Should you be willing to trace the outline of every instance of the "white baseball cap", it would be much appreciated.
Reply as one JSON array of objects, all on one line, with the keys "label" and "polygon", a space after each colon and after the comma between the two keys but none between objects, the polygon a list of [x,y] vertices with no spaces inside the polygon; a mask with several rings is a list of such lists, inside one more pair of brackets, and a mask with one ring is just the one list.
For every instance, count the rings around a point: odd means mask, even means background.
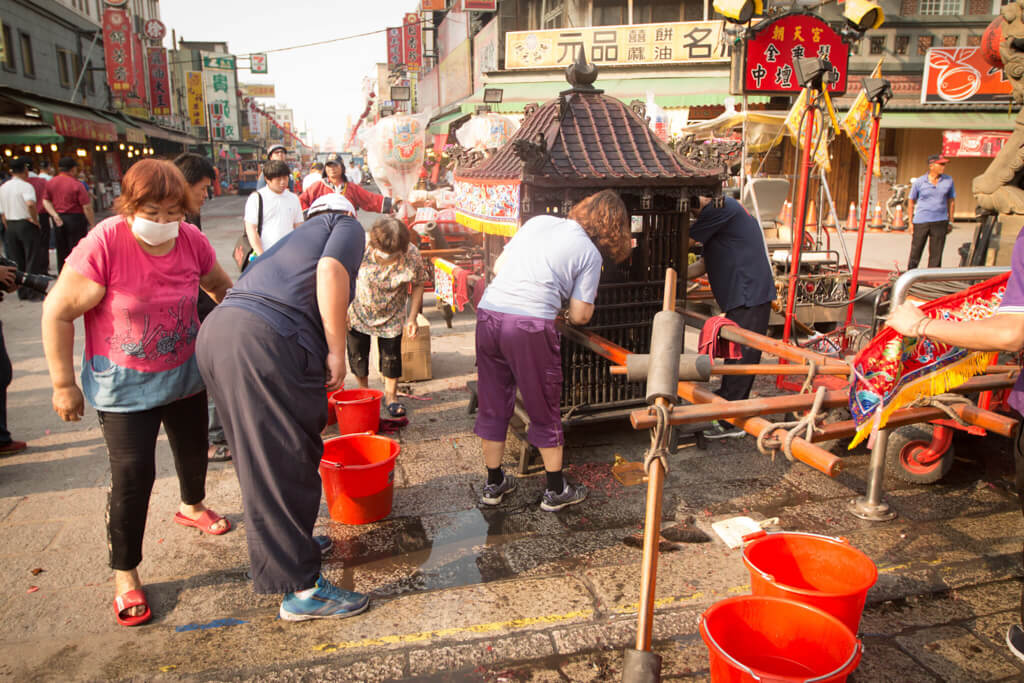
[{"label": "white baseball cap", "polygon": [[347,212],[354,216],[356,215],[356,210],[353,204],[345,197],[337,193],[330,193],[317,198],[312,204],[306,212],[307,218],[319,213],[327,211],[342,211]]},{"label": "white baseball cap", "polygon": [[267,157],[269,158],[271,154],[273,154],[275,150],[279,149],[283,150],[287,152],[287,147],[282,144],[274,144],[269,147],[267,151]]}]

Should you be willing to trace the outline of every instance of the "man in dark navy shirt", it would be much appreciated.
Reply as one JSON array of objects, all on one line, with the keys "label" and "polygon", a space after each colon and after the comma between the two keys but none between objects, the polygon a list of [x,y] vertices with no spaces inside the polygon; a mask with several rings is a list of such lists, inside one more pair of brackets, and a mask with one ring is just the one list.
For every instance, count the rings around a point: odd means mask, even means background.
[{"label": "man in dark navy shirt", "polygon": [[[703,244],[703,259],[688,267],[687,276],[689,280],[707,273],[715,300],[726,317],[746,329],[761,334],[767,332],[772,302],[776,297],[773,273],[768,258],[763,232],[758,223],[735,199],[725,198],[722,208],[713,207],[709,198],[701,197],[689,235],[692,241]],[[752,376],[723,376],[718,395],[729,400],[743,400],[749,397],[754,380]],[[743,431],[724,421],[717,421],[704,434],[712,439],[744,435]],[[741,358],[726,363],[756,364],[760,362],[761,351],[744,346]]]}]

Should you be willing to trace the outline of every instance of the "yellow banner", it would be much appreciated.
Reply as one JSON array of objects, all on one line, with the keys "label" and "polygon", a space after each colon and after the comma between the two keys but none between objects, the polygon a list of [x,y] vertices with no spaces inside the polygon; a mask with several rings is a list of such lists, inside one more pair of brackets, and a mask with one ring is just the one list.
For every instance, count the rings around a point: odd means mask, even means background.
[{"label": "yellow banner", "polygon": [[569,65],[575,61],[582,46],[589,63],[600,65],[672,64],[729,61],[729,55],[722,33],[724,21],[703,21],[574,28],[553,30],[507,32],[505,38],[506,46],[505,69],[545,68]]},{"label": "yellow banner", "polygon": [[242,92],[244,96],[266,98],[272,98],[276,97],[275,90],[275,84],[239,84],[239,88]]},{"label": "yellow banner", "polygon": [[186,77],[187,81],[187,93],[188,113],[191,124],[198,127],[205,126],[205,108],[203,90],[203,83],[202,72],[198,71],[188,71]]},{"label": "yellow banner", "polygon": [[815,164],[827,172],[831,171],[828,148],[827,135],[822,135],[819,144],[819,135],[823,121],[823,112],[817,108],[813,109],[800,126],[806,104],[807,91],[805,88],[796,99],[792,108],[785,121],[786,127],[789,132],[791,141],[798,150],[802,149],[804,136],[808,125],[813,125],[813,131],[811,136],[814,159]]},{"label": "yellow banner", "polygon": [[[865,91],[862,89],[840,124],[842,128],[847,134],[862,160],[864,164],[868,164],[868,157],[870,153],[872,117],[872,105],[867,99]],[[876,151],[873,172],[875,176],[880,177],[880,156]],[[880,59],[872,74],[871,78],[881,78],[882,59]]]}]

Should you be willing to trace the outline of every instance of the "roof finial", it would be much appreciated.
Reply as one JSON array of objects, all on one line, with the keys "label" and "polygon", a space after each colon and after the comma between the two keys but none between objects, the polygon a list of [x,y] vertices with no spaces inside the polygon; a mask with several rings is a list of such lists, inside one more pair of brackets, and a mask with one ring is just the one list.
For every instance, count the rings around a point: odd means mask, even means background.
[{"label": "roof finial", "polygon": [[585,50],[581,45],[575,62],[566,68],[566,80],[571,85],[574,90],[594,90],[593,85],[597,77],[598,70],[595,65],[587,63]]}]

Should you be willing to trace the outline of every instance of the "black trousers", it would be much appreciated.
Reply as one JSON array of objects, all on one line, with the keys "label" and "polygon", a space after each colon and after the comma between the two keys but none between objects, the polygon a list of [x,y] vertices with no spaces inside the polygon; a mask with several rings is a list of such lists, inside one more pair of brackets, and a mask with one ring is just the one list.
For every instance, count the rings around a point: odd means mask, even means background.
[{"label": "black trousers", "polygon": [[327,421],[324,359],[314,357],[291,337],[283,337],[262,318],[245,309],[220,305],[212,311],[201,326],[197,344],[197,357],[201,373],[222,421],[242,493],[246,531],[254,588],[257,593],[285,593],[312,588],[320,572],[321,554],[312,532],[320,509],[321,483],[318,467],[324,449],[320,434]]},{"label": "black trousers", "polygon": [[910,254],[908,260],[907,270],[917,268],[920,262],[926,241],[929,245],[928,268],[940,267],[949,223],[948,221],[914,223]]},{"label": "black trousers", "polygon": [[111,567],[116,570],[131,570],[138,566],[142,558],[142,544],[150,496],[155,479],[155,451],[159,428],[163,425],[169,441],[179,482],[182,503],[192,505],[204,501],[207,466],[207,416],[205,391],[196,395],[145,411],[126,413],[97,411],[109,455],[112,480],[107,509],[108,541]]},{"label": "black trousers", "polygon": [[[19,271],[30,272],[34,264],[39,243],[40,235],[39,227],[27,220],[8,220],[6,230],[4,234],[4,245],[7,257],[16,263]],[[36,293],[24,286],[17,290],[18,298],[23,300],[35,298]]]},{"label": "black trousers", "polygon": [[54,227],[56,244],[58,273],[62,270],[65,260],[80,240],[88,233],[88,222],[85,215],[80,213],[60,213],[59,215],[64,225]]},{"label": "black trousers", "polygon": [[[347,337],[347,354],[350,368],[355,376],[359,378],[369,377],[369,359],[371,340],[371,336],[350,328]],[[396,337],[390,338],[378,337],[379,369],[382,376],[386,378],[396,379],[402,376],[401,342],[403,337],[401,333]]]},{"label": "black trousers", "polygon": [[51,233],[51,218],[46,211],[39,212],[39,241],[34,258],[29,268],[28,272],[39,274],[48,274],[49,258],[49,249]]},{"label": "black trousers", "polygon": [[9,443],[13,440],[7,426],[7,389],[11,382],[13,377],[12,366],[5,344],[2,328],[2,323],[0,323],[0,445],[4,445]]},{"label": "black trousers", "polygon": [[[763,334],[767,333],[771,310],[771,302],[751,307],[742,306],[734,308],[726,312],[725,316],[736,323],[741,327],[756,333]],[[748,398],[754,382],[755,376],[737,376],[727,375],[722,377],[721,385],[716,394],[728,400],[744,400]],[[744,346],[742,350],[742,355],[740,359],[726,360],[726,364],[756,364],[760,363],[762,352],[758,350]]]}]

